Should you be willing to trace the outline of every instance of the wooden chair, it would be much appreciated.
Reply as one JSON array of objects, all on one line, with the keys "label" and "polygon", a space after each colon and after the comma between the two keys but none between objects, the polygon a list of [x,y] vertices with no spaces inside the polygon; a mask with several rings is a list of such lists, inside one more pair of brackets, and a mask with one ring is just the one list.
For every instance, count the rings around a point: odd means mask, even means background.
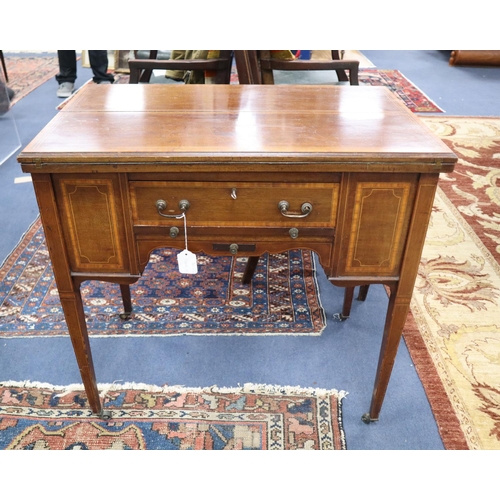
[{"label": "wooden chair", "polygon": [[[235,51],[235,58],[238,71],[238,75],[240,83],[247,84],[274,84],[274,76],[273,72],[277,70],[292,71],[311,71],[326,70],[335,71],[339,82],[349,82],[350,85],[359,85],[359,61],[353,60],[341,60],[339,51],[331,51],[331,60],[315,59],[309,60],[293,59],[281,59],[274,56],[273,51],[265,50],[254,50],[252,51]],[[348,70],[349,77],[346,72]]]},{"label": "wooden chair", "polygon": [[231,71],[233,56],[233,51],[219,51],[218,57],[210,57],[206,59],[158,59],[158,50],[150,50],[148,58],[141,59],[137,58],[131,59],[128,62],[130,70],[130,79],[129,83],[133,84],[142,83],[149,83],[153,70],[177,70],[190,71],[197,70],[207,72],[211,75],[210,82],[216,84],[230,84]]}]

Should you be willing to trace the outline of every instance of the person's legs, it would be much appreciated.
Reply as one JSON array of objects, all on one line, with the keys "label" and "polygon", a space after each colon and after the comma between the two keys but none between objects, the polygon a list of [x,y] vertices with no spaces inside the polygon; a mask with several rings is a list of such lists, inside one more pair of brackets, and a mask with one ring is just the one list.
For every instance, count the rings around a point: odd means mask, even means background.
[{"label": "person's legs", "polygon": [[106,82],[113,83],[114,79],[113,75],[107,73],[108,67],[108,61],[107,50],[89,50],[89,57],[90,65],[94,75],[93,80],[96,83],[101,83]]},{"label": "person's legs", "polygon": [[74,83],[76,79],[77,75],[76,55],[76,51],[68,50],[64,50],[62,51],[57,51],[58,55],[59,67],[59,72],[56,76],[56,79],[59,84],[66,82]]},{"label": "person's legs", "polygon": [[66,98],[70,96],[74,89],[74,83],[77,76],[76,55],[76,51],[66,50],[64,51],[58,51],[59,71],[55,78],[59,84],[57,92],[57,97]]}]

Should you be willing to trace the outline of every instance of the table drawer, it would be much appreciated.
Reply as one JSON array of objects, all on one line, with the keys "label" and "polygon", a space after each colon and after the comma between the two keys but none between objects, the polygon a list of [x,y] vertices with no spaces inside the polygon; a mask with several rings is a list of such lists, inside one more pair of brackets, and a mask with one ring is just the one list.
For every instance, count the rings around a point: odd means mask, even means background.
[{"label": "table drawer", "polygon": [[[184,199],[190,204],[186,212],[188,225],[229,226],[284,226],[335,227],[338,203],[339,183],[287,183],[265,182],[175,182],[153,181],[131,181],[130,188],[133,218],[134,225],[159,226],[172,223],[172,218],[166,218],[158,213],[157,200],[165,201],[165,208],[160,212],[172,216],[182,213],[179,205]],[[285,202],[279,207],[280,202]]]}]

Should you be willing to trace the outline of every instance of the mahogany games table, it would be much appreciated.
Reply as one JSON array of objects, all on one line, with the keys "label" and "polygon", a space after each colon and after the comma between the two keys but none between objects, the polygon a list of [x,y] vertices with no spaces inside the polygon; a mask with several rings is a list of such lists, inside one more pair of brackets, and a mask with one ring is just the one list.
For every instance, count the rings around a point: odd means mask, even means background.
[{"label": "mahogany games table", "polygon": [[80,290],[81,283],[89,279],[120,283],[126,310],[130,311],[129,285],[139,280],[152,251],[159,247],[185,248],[183,216],[186,221],[189,250],[214,255],[241,255],[256,258],[264,253],[306,248],[315,251],[330,283],[343,287],[378,283],[388,286],[390,295],[370,410],[362,418],[367,422],[378,420],[410,303],[440,172],[452,172],[457,159],[451,150],[441,141],[385,87],[291,85],[89,85],[79,91],[18,157],[23,171],[31,174],[55,277],[70,336],[91,410],[106,419],[99,397]]}]

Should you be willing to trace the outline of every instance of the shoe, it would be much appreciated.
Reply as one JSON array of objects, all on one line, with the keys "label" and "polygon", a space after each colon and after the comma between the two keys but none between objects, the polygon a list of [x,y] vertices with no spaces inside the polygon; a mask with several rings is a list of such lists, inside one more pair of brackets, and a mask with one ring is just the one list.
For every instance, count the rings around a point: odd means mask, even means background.
[{"label": "shoe", "polygon": [[98,82],[98,84],[112,84],[112,82],[108,80],[105,80]]},{"label": "shoe", "polygon": [[59,85],[59,87],[57,91],[57,97],[64,98],[70,97],[74,90],[74,83],[68,82],[64,82]]}]

